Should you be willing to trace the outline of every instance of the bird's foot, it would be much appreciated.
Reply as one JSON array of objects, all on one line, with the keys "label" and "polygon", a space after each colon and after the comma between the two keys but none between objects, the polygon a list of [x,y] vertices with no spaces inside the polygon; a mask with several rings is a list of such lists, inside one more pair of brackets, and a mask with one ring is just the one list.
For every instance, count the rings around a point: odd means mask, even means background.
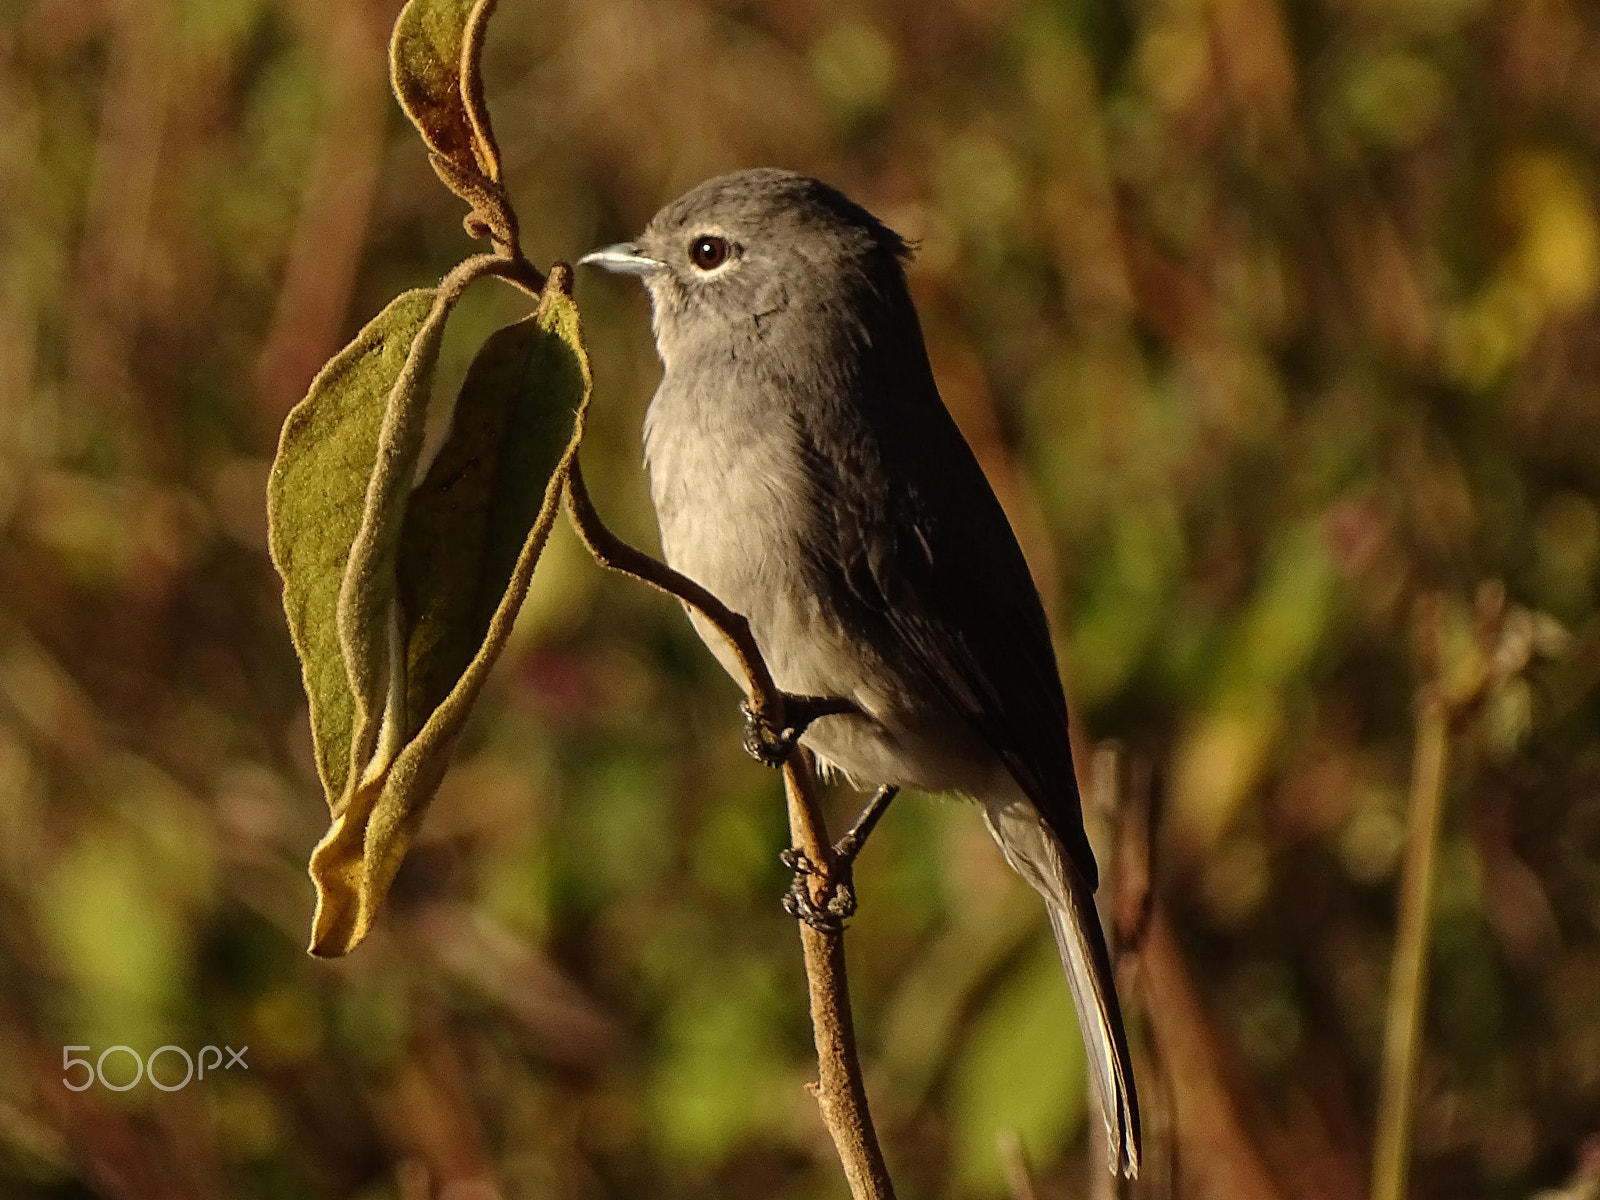
[{"label": "bird's foot", "polygon": [[[853,887],[853,864],[871,832],[898,792],[898,787],[886,786],[880,787],[854,824],[832,848],[833,868],[824,874],[799,848],[789,848],[781,853],[780,859],[794,874],[790,887],[783,900],[785,911],[823,933],[837,934],[843,931],[844,923],[856,912],[856,897]],[[810,876],[825,876],[822,903],[813,900],[809,880]]]},{"label": "bird's foot", "polygon": [[764,765],[775,768],[782,767],[793,752],[799,739],[813,722],[821,717],[857,711],[854,704],[841,698],[811,696],[785,695],[783,706],[787,724],[782,728],[775,728],[772,723],[758,716],[748,700],[741,702],[740,709],[745,721],[743,745],[747,752]]},{"label": "bird's foot", "polygon": [[844,930],[845,922],[855,913],[856,903],[847,862],[842,871],[836,870],[830,874],[822,902],[813,901],[808,877],[824,874],[801,850],[791,848],[782,852],[779,859],[794,872],[792,882],[782,901],[785,912],[822,933],[839,934]]},{"label": "bird's foot", "polygon": [[792,727],[776,730],[771,723],[758,717],[749,700],[740,703],[740,710],[744,718],[743,746],[747,753],[766,766],[776,768],[781,767],[792,753],[800,734]]}]

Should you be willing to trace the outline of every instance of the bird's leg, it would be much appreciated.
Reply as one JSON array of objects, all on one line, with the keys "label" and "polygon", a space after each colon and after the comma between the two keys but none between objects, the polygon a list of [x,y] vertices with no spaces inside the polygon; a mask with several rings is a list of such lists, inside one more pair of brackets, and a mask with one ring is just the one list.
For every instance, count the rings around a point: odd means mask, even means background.
[{"label": "bird's leg", "polygon": [[854,861],[879,821],[899,791],[898,786],[884,785],[879,788],[850,828],[833,847],[836,864],[848,875]]},{"label": "bird's leg", "polygon": [[813,901],[806,877],[818,873],[818,869],[799,848],[786,849],[780,856],[781,861],[794,872],[793,881],[783,900],[785,911],[823,933],[837,933],[843,930],[843,922],[855,913],[856,902],[853,886],[853,864],[874,828],[898,792],[898,787],[886,785],[879,788],[855,822],[833,847],[834,866],[830,874],[825,902],[820,905]]},{"label": "bird's leg", "polygon": [[746,751],[763,764],[774,768],[781,767],[792,753],[799,739],[813,722],[822,717],[859,711],[853,703],[843,698],[784,694],[786,727],[778,730],[757,717],[748,700],[741,702],[740,709],[745,719],[743,744]]}]

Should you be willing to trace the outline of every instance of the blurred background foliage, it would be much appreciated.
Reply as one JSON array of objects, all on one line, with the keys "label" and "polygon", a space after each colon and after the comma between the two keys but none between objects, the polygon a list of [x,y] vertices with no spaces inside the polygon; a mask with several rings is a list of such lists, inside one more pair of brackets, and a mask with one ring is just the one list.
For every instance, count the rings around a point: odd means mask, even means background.
[{"label": "blurred background foliage", "polygon": [[[1467,652],[1479,587],[1500,580],[1546,658],[1498,690],[1456,738],[1442,841],[1415,1149],[1417,1196],[1594,1195],[1600,1135],[1600,9],[1570,0],[504,0],[488,40],[489,97],[530,256],[541,265],[634,233],[660,204],[718,170],[771,163],[823,175],[918,243],[911,277],[944,395],[1011,510],[1048,601],[1080,730],[1080,767],[1106,792],[1105,740],[1121,744],[1133,827],[1155,797],[1153,854],[1104,855],[1130,953],[1123,988],[1138,1027],[1151,1159],[1141,1195],[1335,1198],[1364,1192],[1419,681],[1416,611],[1428,597],[1447,670]],[[387,95],[384,56],[395,0],[2,0],[0,50],[0,1190],[17,1197],[825,1197],[844,1189],[805,1084],[814,1069],[796,936],[779,908],[785,828],[777,779],[740,751],[734,693],[670,602],[598,569],[559,531],[504,661],[372,940],[344,962],[310,961],[308,852],[326,826],[301,691],[264,545],[263,488],[279,424],[318,366],[400,288],[430,283],[468,250],[458,211]],[[862,1043],[890,1164],[904,1197],[994,1197],[1006,1190],[998,1135],[1017,1132],[1046,1198],[1088,1195],[1102,1172],[1085,1139],[1082,1051],[1041,911],[963,805],[912,798],[890,814],[857,873],[864,905],[848,939]],[[656,371],[643,296],[626,280],[579,281],[599,388],[584,462],[601,510],[634,542],[654,546],[637,434]],[[62,1046],[249,1045],[248,1066],[169,1092],[63,1088]],[[458,314],[453,369],[520,299],[484,284]]]}]

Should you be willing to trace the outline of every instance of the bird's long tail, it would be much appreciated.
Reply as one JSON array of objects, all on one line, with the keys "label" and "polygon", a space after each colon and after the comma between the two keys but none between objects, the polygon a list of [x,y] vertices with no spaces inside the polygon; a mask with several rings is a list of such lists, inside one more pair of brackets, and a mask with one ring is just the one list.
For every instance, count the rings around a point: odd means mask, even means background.
[{"label": "bird's long tail", "polygon": [[1092,890],[1026,801],[985,804],[986,823],[1009,863],[1044,899],[1076,1007],[1090,1076],[1107,1129],[1112,1171],[1131,1178],[1137,1174],[1140,1157],[1140,1128],[1132,1067],[1108,950],[1096,911]]}]

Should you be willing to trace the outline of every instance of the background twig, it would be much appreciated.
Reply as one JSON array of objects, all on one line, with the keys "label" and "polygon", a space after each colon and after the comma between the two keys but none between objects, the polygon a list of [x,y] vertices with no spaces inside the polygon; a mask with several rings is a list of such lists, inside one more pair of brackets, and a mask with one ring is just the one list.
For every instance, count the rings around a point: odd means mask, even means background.
[{"label": "background twig", "polygon": [[1430,595],[1419,607],[1423,681],[1417,695],[1418,720],[1405,851],[1374,1136],[1371,1197],[1375,1200],[1398,1200],[1406,1194],[1429,945],[1432,894],[1451,739],[1472,729],[1470,722],[1503,695],[1531,663],[1539,643],[1534,620],[1527,611],[1510,604],[1503,583],[1491,579],[1477,589],[1471,649],[1451,645],[1445,630],[1446,598]]},{"label": "background twig", "polygon": [[1447,755],[1449,720],[1447,704],[1432,680],[1421,689],[1418,707],[1419,718],[1395,952],[1390,991],[1376,1121],[1372,1189],[1373,1200],[1397,1200],[1406,1193],[1407,1164],[1429,931],[1429,922]]},{"label": "background twig", "polygon": [[[997,1136],[997,1144],[1011,1200],[1038,1200],[1031,1169],[1023,1142],[1017,1131],[1009,1128],[1001,1131]],[[1109,1171],[1098,1174],[1110,1175]]]}]

